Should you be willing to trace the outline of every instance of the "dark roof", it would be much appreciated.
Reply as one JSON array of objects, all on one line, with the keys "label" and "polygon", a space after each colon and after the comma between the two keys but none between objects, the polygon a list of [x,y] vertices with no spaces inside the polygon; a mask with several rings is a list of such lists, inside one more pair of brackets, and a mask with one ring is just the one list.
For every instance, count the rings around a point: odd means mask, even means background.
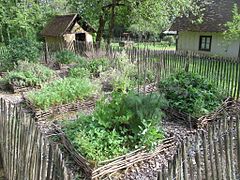
[{"label": "dark roof", "polygon": [[240,0],[210,0],[212,1],[205,5],[205,9],[203,12],[203,22],[201,23],[196,23],[196,20],[198,17],[192,15],[192,14],[188,17],[184,16],[180,18],[177,18],[170,29],[170,30],[175,31],[189,31],[210,32],[223,32],[228,29],[225,27],[226,22],[233,20],[232,19],[232,12],[234,3],[237,3],[238,7],[240,7]]},{"label": "dark roof", "polygon": [[81,23],[79,23],[84,30],[90,32],[95,32],[94,28],[93,28],[84,20],[77,14],[72,14],[68,15],[65,15],[55,16],[46,26],[41,32],[41,35],[44,36],[52,36],[56,37],[57,36],[61,36],[67,32],[69,32],[75,23],[81,21]]}]

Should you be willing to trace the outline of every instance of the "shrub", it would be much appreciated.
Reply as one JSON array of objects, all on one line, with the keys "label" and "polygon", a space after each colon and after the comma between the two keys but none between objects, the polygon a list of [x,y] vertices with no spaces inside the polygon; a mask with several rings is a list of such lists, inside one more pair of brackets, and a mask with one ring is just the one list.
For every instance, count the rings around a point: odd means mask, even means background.
[{"label": "shrub", "polygon": [[93,75],[98,76],[100,72],[106,71],[109,66],[109,60],[106,58],[96,58],[98,59],[93,59],[87,63],[89,64],[85,65],[87,66],[87,68]]},{"label": "shrub", "polygon": [[71,69],[70,68],[69,75],[70,77],[79,78],[85,78],[85,77],[89,78],[90,76],[90,71],[87,69],[82,67],[76,66],[78,67],[75,67]]},{"label": "shrub", "polygon": [[57,77],[56,73],[52,70],[47,67],[37,63],[35,63],[23,61],[24,62],[20,62],[16,69],[12,71],[8,72],[4,78],[4,80],[10,84],[13,84],[19,86],[24,86],[28,87],[29,86],[33,86],[40,85],[45,82],[50,81]]},{"label": "shrub", "polygon": [[92,115],[88,116],[81,115],[79,119],[73,122],[68,122],[64,124],[64,130],[66,134],[73,143],[77,150],[89,159],[97,162],[115,157],[144,146],[148,148],[153,148],[159,140],[163,138],[163,134],[160,125],[163,114],[160,108],[165,107],[167,103],[163,97],[158,94],[140,95],[133,92],[126,94],[114,92],[111,98],[105,98],[97,103],[95,112]]},{"label": "shrub", "polygon": [[211,83],[202,77],[193,73],[179,72],[164,80],[159,83],[160,92],[164,93],[171,107],[196,117],[198,117],[211,111],[215,109],[223,100],[223,96],[217,88]]},{"label": "shrub", "polygon": [[5,50],[2,52],[4,52],[0,60],[3,65],[1,68],[1,70],[8,71],[6,70],[11,70],[13,69],[15,65],[17,65],[19,61],[37,62],[40,55],[40,49],[41,45],[39,42],[32,40],[28,39],[24,39],[18,38],[19,39],[15,39],[11,40],[8,46],[6,46]]},{"label": "shrub", "polygon": [[58,80],[49,85],[43,87],[40,91],[34,92],[30,92],[27,96],[32,103],[37,107],[43,109],[48,109],[49,107],[68,103],[74,102],[78,100],[83,100],[83,99],[91,96],[95,93],[96,87],[91,83],[89,79],[85,78],[84,79],[72,78],[69,77],[64,79]]},{"label": "shrub", "polygon": [[59,51],[56,55],[56,61],[61,64],[70,64],[74,62],[78,62],[79,59],[81,63],[82,58],[81,60],[74,52],[67,50],[61,50],[63,51]]}]

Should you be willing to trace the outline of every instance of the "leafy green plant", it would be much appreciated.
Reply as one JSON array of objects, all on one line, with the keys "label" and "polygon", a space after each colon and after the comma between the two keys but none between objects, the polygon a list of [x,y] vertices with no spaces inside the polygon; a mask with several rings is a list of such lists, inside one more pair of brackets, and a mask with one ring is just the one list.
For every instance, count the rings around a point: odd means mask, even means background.
[{"label": "leafy green plant", "polygon": [[98,76],[100,72],[106,71],[109,66],[109,60],[106,58],[96,58],[98,59],[94,59],[90,60],[88,64],[87,63],[87,68],[93,75]]},{"label": "leafy green plant", "polygon": [[79,56],[77,56],[74,52],[67,50],[61,50],[63,51],[59,51],[56,55],[56,61],[61,64],[69,64],[71,63],[80,61],[81,62],[83,61],[82,58],[80,60]]},{"label": "leafy green plant", "polygon": [[223,96],[220,90],[211,83],[204,78],[196,74],[192,73],[183,72],[179,72],[160,82],[159,85],[160,92],[165,94],[166,99],[169,101],[169,105],[173,108],[181,111],[196,117],[198,117],[211,111],[215,109],[223,100]]},{"label": "leafy green plant", "polygon": [[152,83],[156,80],[155,79],[156,76],[152,70],[146,69],[144,73],[142,73],[138,74],[136,67],[133,72],[132,70],[129,75],[129,77],[131,81],[131,85],[135,87],[139,84],[139,85],[143,85],[145,83],[147,84]]},{"label": "leafy green plant", "polygon": [[41,44],[38,42],[34,40],[17,38],[18,39],[14,39],[9,42],[9,45],[6,46],[1,57],[0,56],[1,69],[2,71],[6,71],[13,70],[16,65],[18,65],[19,60],[20,61],[37,62],[40,55],[40,50]]},{"label": "leafy green plant", "polygon": [[8,72],[4,78],[4,80],[10,84],[13,84],[19,86],[24,86],[28,87],[29,86],[33,86],[40,85],[45,82],[50,81],[56,78],[58,76],[57,75],[54,71],[43,65],[36,63],[24,61],[20,62],[19,63],[19,64],[15,70],[11,71]]},{"label": "leafy green plant", "polygon": [[73,122],[69,122],[69,121],[64,123],[64,131],[75,147],[80,153],[94,164],[97,164],[97,162],[106,160],[110,158],[113,158],[121,154],[123,154],[127,153],[127,149],[121,145],[124,144],[124,137],[120,136],[115,130],[108,130],[103,127],[99,126],[95,121],[91,121],[89,117],[85,118],[83,117]]},{"label": "leafy green plant", "polygon": [[46,86],[45,86],[40,90],[36,92],[31,92],[27,94],[27,96],[32,103],[37,107],[43,109],[48,109],[49,107],[63,104],[68,103],[74,102],[78,100],[82,100],[85,98],[92,96],[96,91],[96,86],[87,78],[80,79],[78,78],[74,78],[68,77],[70,78],[61,79],[54,82]]},{"label": "leafy green plant", "polygon": [[85,78],[85,77],[89,78],[90,76],[90,71],[87,69],[82,67],[76,66],[78,67],[75,67],[71,69],[70,68],[69,75],[70,77],[79,78]]},{"label": "leafy green plant", "polygon": [[163,115],[161,108],[167,106],[167,102],[161,95],[157,94],[141,95],[131,92],[128,94],[113,92],[111,98],[104,98],[97,103],[95,112],[90,116],[80,115],[78,120],[71,122],[64,122],[64,131],[79,152],[95,163],[112,158],[142,147],[152,148],[156,145],[158,141],[164,137],[160,124]]}]

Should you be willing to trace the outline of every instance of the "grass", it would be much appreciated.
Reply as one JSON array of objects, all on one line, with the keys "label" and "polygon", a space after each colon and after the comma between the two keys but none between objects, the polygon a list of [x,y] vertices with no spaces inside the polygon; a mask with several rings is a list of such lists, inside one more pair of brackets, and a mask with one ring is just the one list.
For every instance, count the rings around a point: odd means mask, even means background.
[{"label": "grass", "polygon": [[[145,42],[143,43],[134,43],[133,47],[135,47],[141,49],[146,49],[144,48],[151,50],[176,50],[176,45],[173,45],[175,44],[169,46],[167,43],[158,43],[160,42],[152,43]],[[121,48],[119,45],[119,43],[111,43],[112,48],[113,47],[118,48],[120,47]]]}]

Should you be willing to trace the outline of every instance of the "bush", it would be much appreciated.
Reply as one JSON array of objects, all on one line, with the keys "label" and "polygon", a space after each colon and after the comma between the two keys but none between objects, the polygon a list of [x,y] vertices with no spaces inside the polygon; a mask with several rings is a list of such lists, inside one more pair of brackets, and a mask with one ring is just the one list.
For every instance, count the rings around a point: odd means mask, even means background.
[{"label": "bush", "polygon": [[90,71],[87,69],[82,67],[76,66],[78,67],[75,67],[71,69],[70,68],[69,75],[70,77],[77,78],[90,78]]},{"label": "bush", "polygon": [[3,66],[1,69],[5,71],[13,69],[15,65],[17,65],[19,61],[37,62],[39,57],[40,57],[40,50],[41,44],[38,42],[33,40],[25,39],[17,38],[19,39],[15,39],[11,40],[8,46],[6,46],[6,49],[5,49],[1,59],[1,64],[2,62]]},{"label": "bush", "polygon": [[217,88],[211,83],[202,77],[193,73],[180,72],[180,73],[175,74],[159,83],[160,92],[165,94],[166,97],[169,102],[169,105],[173,108],[196,117],[203,115],[215,109],[223,100],[223,96]]},{"label": "bush", "polygon": [[49,107],[74,102],[78,100],[83,100],[83,99],[91,96],[95,93],[96,87],[91,83],[89,79],[85,78],[84,79],[72,78],[66,78],[64,79],[58,80],[49,85],[43,87],[40,91],[34,92],[30,92],[27,96],[32,103],[37,107],[43,109],[48,109]]},{"label": "bush", "polygon": [[17,86],[26,86],[24,87],[40,85],[45,82],[50,81],[56,78],[57,76],[55,72],[47,67],[37,63],[35,63],[23,61],[24,62],[19,62],[19,64],[17,68],[15,70],[8,72],[4,78],[4,80],[10,84],[13,84]]},{"label": "bush", "polygon": [[89,64],[85,65],[87,66],[87,68],[93,75],[98,76],[100,72],[106,71],[109,66],[109,60],[106,58],[96,58],[98,59],[93,59],[87,63]]},{"label": "bush", "polygon": [[56,61],[61,64],[70,64],[74,62],[78,62],[79,58],[80,60],[79,56],[78,56],[73,52],[68,50],[64,50],[59,52],[56,54]]},{"label": "bush", "polygon": [[112,95],[111,99],[105,98],[98,102],[96,106],[96,109],[93,115],[87,116],[82,115],[77,121],[64,123],[64,130],[66,134],[73,143],[76,149],[90,160],[95,161],[101,161],[115,157],[144,146],[152,149],[163,136],[162,129],[160,128],[160,124],[163,114],[160,108],[164,108],[167,104],[166,100],[158,94],[140,95],[133,92],[126,94],[115,92]]}]

